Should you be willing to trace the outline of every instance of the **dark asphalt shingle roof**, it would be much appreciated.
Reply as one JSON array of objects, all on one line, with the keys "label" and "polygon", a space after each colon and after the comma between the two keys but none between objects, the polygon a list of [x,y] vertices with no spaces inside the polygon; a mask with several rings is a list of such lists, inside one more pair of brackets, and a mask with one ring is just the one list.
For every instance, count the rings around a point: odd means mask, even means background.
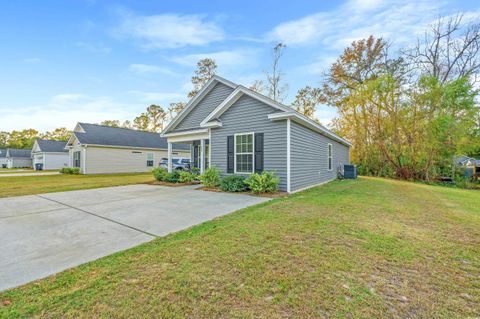
[{"label": "dark asphalt shingle roof", "polygon": [[6,156],[7,149],[0,149],[0,158],[5,158]]},{"label": "dark asphalt shingle roof", "polygon": [[[160,137],[160,134],[156,133],[123,128],[118,128],[94,124],[84,123],[78,123],[86,133],[78,132],[73,132],[81,144],[116,146],[144,148],[150,148],[167,149],[168,147],[167,139]],[[190,146],[187,144],[174,144],[172,149],[179,150],[190,150]]]},{"label": "dark asphalt shingle roof", "polygon": [[49,140],[37,139],[37,143],[39,147],[42,152],[67,152],[69,151],[65,149],[66,143],[65,141],[61,141]]},{"label": "dark asphalt shingle roof", "polygon": [[8,151],[9,157],[22,158],[31,158],[31,149],[15,149],[9,148]]}]

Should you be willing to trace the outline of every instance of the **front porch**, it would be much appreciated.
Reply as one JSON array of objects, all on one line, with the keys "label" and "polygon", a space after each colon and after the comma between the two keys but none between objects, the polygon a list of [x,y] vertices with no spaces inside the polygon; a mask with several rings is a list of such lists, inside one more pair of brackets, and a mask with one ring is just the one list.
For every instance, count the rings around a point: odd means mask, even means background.
[{"label": "front porch", "polygon": [[210,133],[208,129],[201,130],[189,131],[167,134],[168,150],[168,172],[172,172],[173,168],[172,162],[173,158],[173,143],[191,144],[191,157],[190,159],[192,167],[198,168],[201,174],[210,166],[211,153],[210,140]]}]

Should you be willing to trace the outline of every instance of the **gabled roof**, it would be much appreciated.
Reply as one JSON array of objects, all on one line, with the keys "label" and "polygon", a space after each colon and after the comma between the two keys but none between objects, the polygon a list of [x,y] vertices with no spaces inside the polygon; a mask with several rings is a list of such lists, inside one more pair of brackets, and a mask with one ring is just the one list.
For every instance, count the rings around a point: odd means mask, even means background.
[{"label": "gabled roof", "polygon": [[199,92],[189,101],[185,107],[167,126],[163,131],[162,135],[174,129],[185,117],[213,88],[217,83],[221,83],[234,89],[238,86],[234,83],[228,80],[216,75],[215,75],[209,79]]},{"label": "gabled roof", "polygon": [[[37,139],[36,141],[36,145],[37,145],[40,152],[57,152],[55,153],[62,152],[67,152],[69,151],[65,149],[67,142],[63,141],[47,140],[41,139]],[[36,149],[34,146],[34,150]]]},{"label": "gabled roof", "polygon": [[347,146],[351,146],[350,142],[344,139],[320,124],[291,108],[283,104],[273,100],[266,96],[242,86],[229,81],[219,76],[215,75],[208,81],[202,89],[187,105],[184,109],[167,127],[162,133],[162,136],[167,136],[175,133],[167,133],[173,130],[210,90],[219,82],[234,88],[234,91],[219,105],[208,115],[202,121],[200,125],[202,128],[222,127],[220,116],[237,101],[242,95],[247,95],[268,105],[280,112],[272,113],[269,117],[272,121],[277,120],[291,119],[298,123],[334,140]]},{"label": "gabled roof", "polygon": [[5,158],[6,156],[7,149],[0,149],[0,158]]},{"label": "gabled roof", "polygon": [[217,75],[215,75],[208,81],[202,89],[172,121],[165,129],[162,133],[162,136],[168,136],[176,133],[170,133],[185,117],[203,98],[218,82],[234,88],[234,91],[208,115],[204,118],[200,124],[204,129],[223,126],[219,117],[237,101],[241,96],[246,95],[251,97],[270,106],[279,111],[270,115],[269,119],[273,121],[279,120],[290,119],[321,134],[326,136],[338,142],[348,146],[352,145],[350,142],[334,133],[325,127],[293,109],[283,104],[273,100],[266,96],[242,86],[229,81]]},{"label": "gabled roof", "polygon": [[[95,124],[83,123],[78,123],[77,126],[79,129],[74,131],[73,134],[80,144],[89,145],[120,147],[145,148],[152,149],[167,149],[168,147],[167,139],[159,136],[161,134],[124,128],[113,127]],[[173,148],[177,150],[189,150],[191,146],[182,144],[174,144]],[[68,145],[72,143],[71,138],[67,144]]]},{"label": "gabled roof", "polygon": [[31,149],[16,149],[10,148],[8,149],[7,150],[7,157],[14,158],[31,158]]}]

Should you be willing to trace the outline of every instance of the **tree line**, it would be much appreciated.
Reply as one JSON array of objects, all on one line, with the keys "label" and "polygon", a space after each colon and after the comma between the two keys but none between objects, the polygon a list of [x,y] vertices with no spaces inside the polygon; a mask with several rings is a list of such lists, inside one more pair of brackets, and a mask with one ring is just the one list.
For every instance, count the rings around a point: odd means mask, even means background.
[{"label": "tree line", "polygon": [[351,161],[358,164],[361,174],[394,177],[404,179],[415,179],[428,180],[443,176],[451,176],[454,155],[480,156],[480,117],[478,81],[480,66],[480,23],[462,23],[462,15],[440,19],[419,39],[414,47],[401,49],[399,53],[394,55],[389,50],[391,46],[387,40],[373,37],[353,42],[342,54],[325,74],[318,101],[334,106],[339,114],[332,125],[335,130],[354,144],[351,153]]}]

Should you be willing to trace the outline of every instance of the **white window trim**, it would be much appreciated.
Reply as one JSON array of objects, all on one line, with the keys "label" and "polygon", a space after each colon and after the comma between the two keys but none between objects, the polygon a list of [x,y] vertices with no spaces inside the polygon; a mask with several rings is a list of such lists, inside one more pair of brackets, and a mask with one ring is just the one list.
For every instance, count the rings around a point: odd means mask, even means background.
[{"label": "white window trim", "polygon": [[[146,155],[146,161],[145,163],[147,168],[150,167],[155,167],[155,153],[151,152],[147,152]],[[153,165],[152,166],[148,166],[148,161],[151,161],[153,162]],[[149,155],[153,156],[152,157],[152,158],[153,159],[149,160]]]},{"label": "white window trim", "polygon": [[[333,169],[333,145],[330,143],[328,143],[327,148],[327,167],[328,171],[332,171]],[[331,163],[331,168],[330,166]]]},{"label": "white window trim", "polygon": [[[234,134],[234,174],[244,174],[249,175],[254,173],[255,171],[255,136],[254,132],[248,132],[244,133],[238,133]],[[250,172],[237,172],[237,154],[236,141],[236,137],[242,135],[252,135],[252,171]],[[249,153],[239,153],[242,154],[251,154]]]}]

